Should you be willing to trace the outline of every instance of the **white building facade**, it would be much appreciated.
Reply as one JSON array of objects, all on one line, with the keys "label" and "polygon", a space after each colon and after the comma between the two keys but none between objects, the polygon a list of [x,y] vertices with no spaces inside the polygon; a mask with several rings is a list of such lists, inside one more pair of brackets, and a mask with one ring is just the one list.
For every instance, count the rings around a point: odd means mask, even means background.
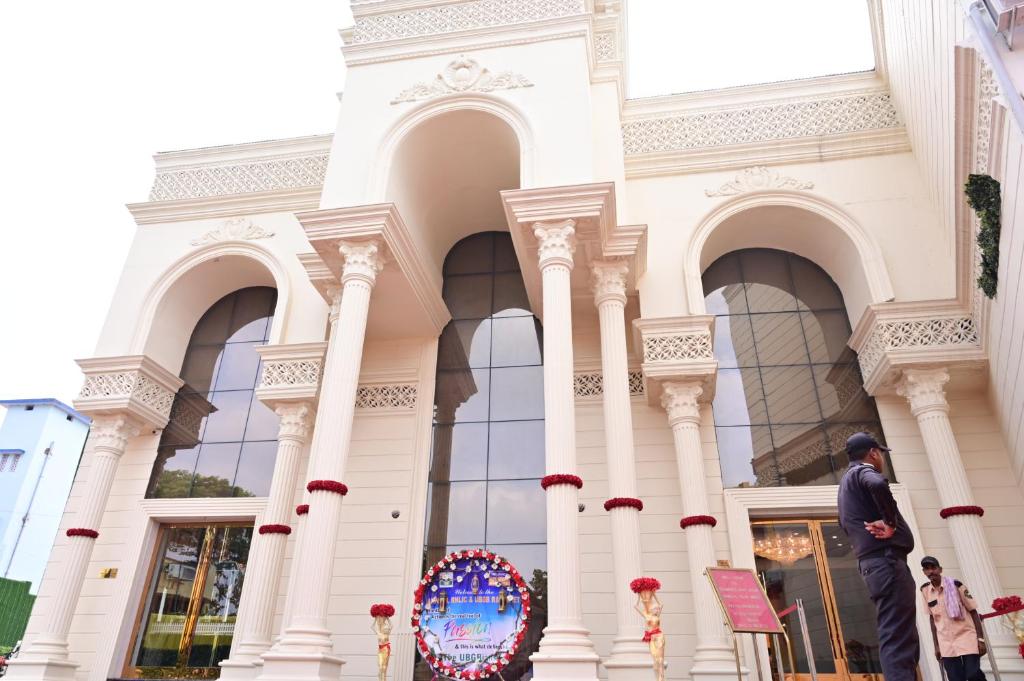
[{"label": "white building facade", "polygon": [[[8,672],[16,679],[215,678],[282,680],[375,677],[377,652],[368,614],[372,602],[396,605],[391,674],[400,681],[428,678],[408,619],[422,571],[452,549],[485,547],[512,560],[546,605],[506,677],[644,679],[652,673],[628,582],[644,574],[661,580],[670,679],[735,676],[733,642],[702,570],[720,563],[756,569],[779,608],[804,599],[818,673],[831,680],[880,676],[873,611],[834,517],[847,435],[869,429],[893,449],[889,474],[918,544],[910,564],[932,553],[983,602],[1024,591],[1024,459],[1018,295],[1024,227],[1017,203],[1024,119],[1015,118],[1024,66],[951,4],[871,0],[877,68],[866,73],[632,101],[625,98],[625,9],[619,0],[369,0],[352,3],[356,26],[342,32],[349,75],[335,134],[158,154],[151,200],[129,205],[139,227],[94,357],[80,361],[86,381],[75,406],[95,422],[29,627],[27,646]],[[998,294],[990,300],[977,291],[977,223],[960,190],[969,173],[985,173],[1002,182],[1003,216]],[[1024,679],[1024,663],[1009,632],[989,626],[1004,679]],[[742,636],[743,675],[769,674],[773,651]],[[922,674],[940,679],[922,610]],[[583,483],[540,485],[550,475],[575,476]]]}]

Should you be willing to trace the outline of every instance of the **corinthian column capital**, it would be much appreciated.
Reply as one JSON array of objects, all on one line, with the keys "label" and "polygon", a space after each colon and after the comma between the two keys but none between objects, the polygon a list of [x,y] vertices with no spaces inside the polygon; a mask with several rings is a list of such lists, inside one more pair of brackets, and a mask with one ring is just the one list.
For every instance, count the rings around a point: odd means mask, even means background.
[{"label": "corinthian column capital", "polygon": [[542,271],[546,268],[553,265],[562,265],[572,270],[574,261],[573,256],[576,245],[575,220],[570,219],[556,222],[540,222],[534,223],[534,235],[538,241],[539,247],[538,254],[539,266]]},{"label": "corinthian column capital", "polygon": [[312,406],[304,401],[297,403],[286,403],[276,406],[275,413],[279,416],[280,420],[278,439],[295,441],[303,445],[308,437],[314,414]]},{"label": "corinthian column capital", "polygon": [[93,421],[89,435],[89,440],[94,449],[107,451],[119,456],[124,452],[128,439],[140,434],[139,424],[125,414],[97,415]]},{"label": "corinthian column capital", "polygon": [[699,400],[704,391],[700,383],[696,382],[667,381],[662,384],[662,394],[661,403],[668,415],[670,425],[674,426],[679,423],[688,422],[699,424],[700,420],[700,409]]},{"label": "corinthian column capital", "polygon": [[385,257],[379,240],[374,240],[354,242],[342,241],[338,247],[344,261],[341,280],[343,284],[350,280],[363,280],[371,286],[375,283],[376,277],[384,267]]},{"label": "corinthian column capital", "polygon": [[607,260],[605,261],[594,261],[591,268],[591,279],[596,305],[600,306],[604,301],[616,301],[625,306],[626,301],[626,288],[629,269],[627,263],[621,260]]},{"label": "corinthian column capital", "polygon": [[897,386],[897,392],[908,400],[912,413],[916,416],[931,411],[937,411],[948,412],[949,408],[945,393],[945,384],[951,379],[947,369],[908,369],[903,372],[903,376]]}]

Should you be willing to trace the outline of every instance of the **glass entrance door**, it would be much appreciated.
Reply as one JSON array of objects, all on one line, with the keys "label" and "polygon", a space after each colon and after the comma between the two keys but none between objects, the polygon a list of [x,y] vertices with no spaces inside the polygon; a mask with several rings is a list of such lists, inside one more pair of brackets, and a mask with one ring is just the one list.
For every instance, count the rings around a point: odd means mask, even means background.
[{"label": "glass entrance door", "polygon": [[161,528],[157,553],[150,573],[149,588],[125,676],[137,678],[218,678],[220,670],[219,663],[229,655],[253,529],[251,525],[174,525]]},{"label": "glass entrance door", "polygon": [[[813,658],[818,675],[824,681],[879,681],[881,677],[874,606],[858,573],[856,560],[846,537],[835,520],[802,519],[752,522],[756,569],[776,610],[780,611],[794,604],[798,597],[803,601]],[[793,612],[782,619],[791,640],[798,681],[810,681],[810,670],[797,614]],[[777,680],[776,654],[782,654],[787,677],[790,677],[790,652],[770,649],[772,672]]]}]

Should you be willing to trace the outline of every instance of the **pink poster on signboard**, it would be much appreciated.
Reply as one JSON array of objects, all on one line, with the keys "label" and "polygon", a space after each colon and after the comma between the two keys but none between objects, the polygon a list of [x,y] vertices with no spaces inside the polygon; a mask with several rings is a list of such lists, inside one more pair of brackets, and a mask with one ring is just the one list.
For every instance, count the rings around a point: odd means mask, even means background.
[{"label": "pink poster on signboard", "polygon": [[782,633],[781,624],[768,598],[754,572],[750,569],[709,567],[706,571],[725,613],[731,629],[735,632],[758,633]]}]

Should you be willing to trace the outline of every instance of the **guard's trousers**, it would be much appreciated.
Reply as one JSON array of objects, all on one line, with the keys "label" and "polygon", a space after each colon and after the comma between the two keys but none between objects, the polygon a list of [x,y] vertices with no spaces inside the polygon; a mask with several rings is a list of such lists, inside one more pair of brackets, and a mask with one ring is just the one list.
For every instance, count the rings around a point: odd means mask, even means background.
[{"label": "guard's trousers", "polygon": [[879,656],[885,681],[915,681],[919,654],[919,642],[916,621],[916,610],[917,590],[912,575],[904,557],[896,555],[868,557],[859,561],[858,566],[870,596],[876,607],[879,642]]}]

